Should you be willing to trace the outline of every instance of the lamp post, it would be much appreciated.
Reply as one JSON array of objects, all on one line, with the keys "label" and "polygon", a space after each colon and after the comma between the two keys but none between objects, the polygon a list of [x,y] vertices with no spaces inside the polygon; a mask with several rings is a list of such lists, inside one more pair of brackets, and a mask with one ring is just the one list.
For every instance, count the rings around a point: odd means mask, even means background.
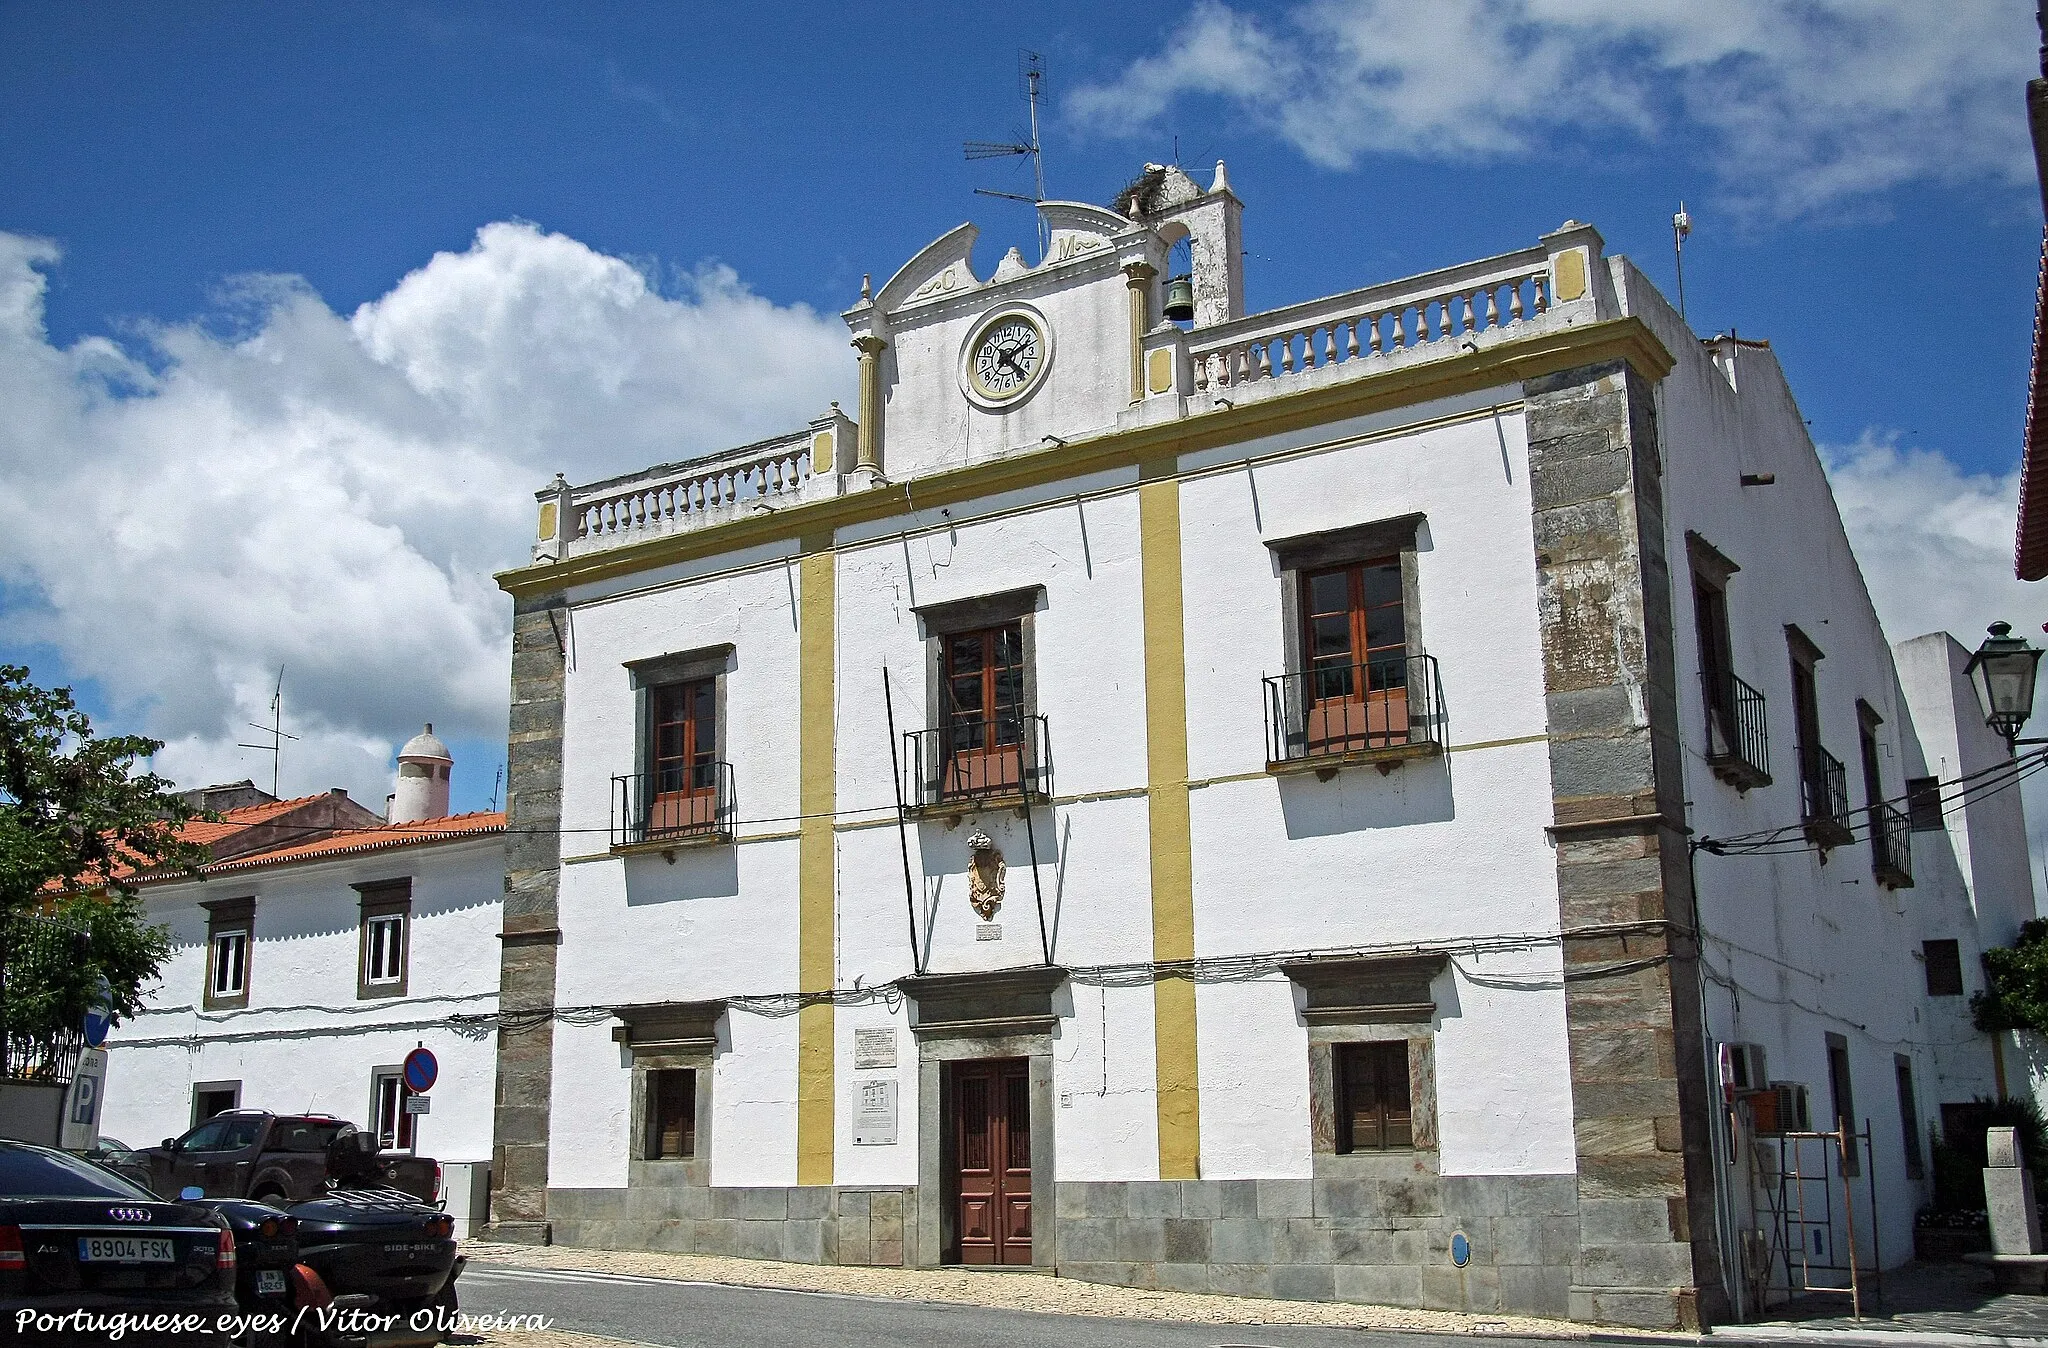
[{"label": "lamp post", "polygon": [[2009,623],[1997,622],[1989,626],[1989,636],[1970,658],[1965,671],[1976,691],[1989,728],[2007,740],[2010,752],[2016,753],[2020,730],[2031,716],[2034,702],[2037,668],[2043,653],[2021,638],[2012,636]]}]

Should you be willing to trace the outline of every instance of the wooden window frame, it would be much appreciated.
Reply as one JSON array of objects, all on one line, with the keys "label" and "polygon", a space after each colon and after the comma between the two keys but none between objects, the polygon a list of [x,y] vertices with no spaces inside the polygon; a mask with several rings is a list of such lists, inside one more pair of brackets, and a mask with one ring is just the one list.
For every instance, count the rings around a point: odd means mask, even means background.
[{"label": "wooden window frame", "polygon": [[[642,1004],[614,1008],[614,1013],[622,1023],[612,1029],[612,1039],[629,1054],[631,1075],[628,1150],[628,1183],[709,1184],[712,1141],[714,1063],[724,1002]],[[696,1073],[692,1155],[681,1157],[654,1157],[654,1140],[649,1135],[653,1107],[650,1074],[680,1068]]]},{"label": "wooden window frame", "polygon": [[[1340,1155],[1367,1155],[1414,1151],[1413,1091],[1407,1039],[1351,1041],[1332,1045],[1333,1100],[1335,1117],[1334,1153]],[[1405,1103],[1400,1115],[1400,1125],[1408,1139],[1399,1143],[1386,1140],[1394,1125],[1394,1117],[1382,1101],[1378,1126],[1381,1135],[1377,1145],[1362,1143],[1355,1132],[1358,1113],[1356,1093],[1364,1087],[1367,1076],[1373,1077],[1372,1090],[1379,1095],[1382,1080],[1400,1082]],[[1390,1070],[1398,1053],[1398,1073]]]},{"label": "wooden window frame", "polygon": [[1933,832],[1945,830],[1941,781],[1938,776],[1909,777],[1905,783],[1906,799],[1910,830],[1916,832]]},{"label": "wooden window frame", "polygon": [[[1401,610],[1408,671],[1415,669],[1414,658],[1425,654],[1418,563],[1427,518],[1421,514],[1410,514],[1317,533],[1266,541],[1280,586],[1284,674],[1292,676],[1285,681],[1284,735],[1289,743],[1307,735],[1309,712],[1306,685],[1314,663],[1306,616],[1312,577],[1329,571],[1389,561],[1399,562],[1401,589]],[[1413,726],[1401,742],[1414,738]]]},{"label": "wooden window frame", "polygon": [[1854,1098],[1853,1064],[1846,1037],[1833,1032],[1825,1032],[1824,1037],[1828,1082],[1830,1090],[1829,1108],[1831,1121],[1848,1134],[1841,1158],[1841,1174],[1853,1179],[1861,1174],[1860,1148],[1854,1134],[1859,1131]]},{"label": "wooden window frame", "polygon": [[[659,702],[666,691],[709,682],[711,686],[713,724],[709,786],[678,791],[675,809],[686,814],[674,837],[687,838],[694,832],[714,836],[724,824],[720,817],[722,765],[729,763],[728,681],[735,664],[736,647],[727,643],[628,662],[624,665],[634,697],[635,712],[633,772],[648,788],[640,807],[652,822],[657,800],[651,788],[659,763],[656,743]],[[689,756],[703,753],[702,745],[692,745]]]},{"label": "wooden window frame", "polygon": [[[654,1162],[695,1160],[697,1155],[698,1075],[700,1068],[684,1065],[644,1067],[640,1073],[643,1116],[641,1122],[639,1159]],[[688,1078],[687,1084],[679,1083],[687,1092],[686,1126],[681,1138],[682,1149],[672,1154],[662,1151],[662,1120],[660,1116],[664,1084],[683,1076]]]},{"label": "wooden window frame", "polygon": [[[416,1094],[405,1081],[403,1065],[373,1067],[371,1075],[371,1101],[368,1114],[370,1135],[377,1141],[379,1151],[411,1151],[416,1143],[415,1116],[405,1112],[404,1101]],[[396,1104],[397,1114],[391,1147],[384,1146],[380,1117],[386,1081],[395,1081],[397,1095]]]},{"label": "wooden window frame", "polygon": [[[1036,761],[1040,746],[1035,742],[1039,714],[1036,649],[1037,615],[1047,607],[1045,586],[1034,585],[1006,591],[914,607],[926,650],[926,727],[924,762],[919,767],[922,782],[944,784],[950,755],[946,751],[951,710],[949,644],[953,639],[1015,626],[1018,632],[1021,693],[1016,715],[1021,735],[1020,775],[1024,767],[1035,768],[1042,776],[1045,765]],[[955,797],[941,790],[936,799],[941,802]]]},{"label": "wooden window frame", "polygon": [[[412,919],[411,878],[355,884],[359,897],[359,944],[357,966],[357,1000],[376,1000],[408,996],[410,959],[413,942],[411,931]],[[396,979],[372,980],[370,967],[372,924],[397,918],[399,933],[399,972]]]},{"label": "wooden window frame", "polygon": [[[201,903],[208,916],[202,1008],[207,1011],[247,1009],[253,975],[255,897],[250,897]],[[221,938],[239,934],[242,939],[241,979],[239,990],[216,993]]]},{"label": "wooden window frame", "polygon": [[1925,1176],[1925,1164],[1912,1062],[1909,1055],[1894,1053],[1895,1082],[1901,1118],[1903,1146],[1906,1173],[1910,1179],[1919,1180]]},{"label": "wooden window frame", "polygon": [[[190,1114],[191,1120],[186,1131],[196,1128],[202,1123],[220,1113],[226,1113],[240,1108],[243,1082],[239,1079],[195,1082],[191,1088]],[[202,1118],[199,1113],[202,1096],[226,1094],[231,1095],[231,1103],[224,1109],[215,1111]]]},{"label": "wooden window frame", "polygon": [[[1965,994],[1966,986],[1959,941],[1945,938],[1923,939],[1922,948],[1923,971],[1927,997],[1960,997]],[[1940,958],[1935,954],[1938,948],[1941,952]]]}]

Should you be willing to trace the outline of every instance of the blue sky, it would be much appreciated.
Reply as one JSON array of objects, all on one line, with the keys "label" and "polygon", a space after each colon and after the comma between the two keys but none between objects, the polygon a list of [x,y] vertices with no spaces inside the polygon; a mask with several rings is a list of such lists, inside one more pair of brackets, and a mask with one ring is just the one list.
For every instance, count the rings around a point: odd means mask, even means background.
[{"label": "blue sky", "polygon": [[192,780],[267,773],[267,759],[232,748],[280,663],[303,748],[285,761],[285,787],[379,797],[389,749],[427,719],[455,732],[459,805],[482,806],[502,755],[505,605],[486,575],[520,559],[533,490],[557,467],[582,480],[796,424],[851,387],[840,309],[947,227],[977,219],[984,267],[1031,235],[1025,208],[971,194],[1027,187],[1021,164],[964,162],[959,143],[1021,131],[1018,47],[1043,51],[1051,71],[1046,168],[1051,195],[1104,202],[1148,159],[1226,160],[1246,211],[1248,301],[1257,309],[1527,245],[1569,216],[1589,220],[1669,287],[1672,211],[1683,197],[1694,221],[1685,287],[1694,327],[1770,338],[1785,362],[1855,529],[1910,545],[1866,565],[1894,637],[1942,624],[1967,635],[2001,613],[2031,631],[2041,602],[2009,581],[2009,537],[2041,221],[2021,111],[2036,40],[2025,4],[1947,8],[1874,0],[1676,6],[1647,0],[1446,0],[1427,6],[1308,1],[1259,7],[1043,4],[1026,8],[436,4],[112,6],[0,3],[0,396],[18,409],[1,430],[0,651],[82,691],[106,724],[166,738],[165,768]]}]

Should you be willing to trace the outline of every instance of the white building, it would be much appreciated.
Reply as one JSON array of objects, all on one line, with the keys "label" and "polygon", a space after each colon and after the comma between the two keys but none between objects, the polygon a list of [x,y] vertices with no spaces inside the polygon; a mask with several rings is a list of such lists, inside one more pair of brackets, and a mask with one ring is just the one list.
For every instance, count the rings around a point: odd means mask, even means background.
[{"label": "white building", "polygon": [[[1906,889],[1917,863],[1867,807],[1982,750],[1924,752],[1804,425],[1767,347],[1695,338],[1637,269],[1576,222],[1519,251],[1260,314],[1242,314],[1240,206],[1219,168],[1210,189],[1153,167],[1111,209],[1047,202],[1047,257],[974,269],[972,225],[945,234],[847,312],[862,375],[857,420],[836,407],[789,436],[584,487],[550,484],[532,564],[499,577],[516,602],[494,1222],[508,1236],[849,1263],[1023,1263],[1138,1285],[1536,1313],[1663,1327],[1728,1315],[1751,1196],[1720,1106],[1719,1045],[1761,1043],[1769,1080],[1806,1083],[1824,1119],[1832,1062],[1845,1111],[1871,1120],[1883,1252],[1903,1257],[1919,1200],[1894,1087],[1912,1073],[1914,1130],[1975,1078],[1942,1060],[1915,957],[1923,939],[1969,924],[1970,883]],[[1185,241],[1191,295],[1165,274]]]},{"label": "white building", "polygon": [[[489,1027],[497,1001],[504,848],[502,813],[447,814],[447,751],[429,730],[401,749],[400,806],[388,821],[336,793],[283,802],[244,786],[218,824],[188,825],[187,836],[214,852],[201,877],[143,880],[142,893],[150,919],[170,926],[175,944],[144,1009],[111,1035],[103,1132],[134,1146],[149,1146],[227,1108],[332,1114],[375,1130],[386,1149],[413,1149],[443,1161],[488,1160],[496,1062]],[[427,1115],[407,1115],[400,1068],[408,1051],[422,1044],[435,1052],[440,1070]],[[406,767],[421,765],[439,790],[408,795]]]}]

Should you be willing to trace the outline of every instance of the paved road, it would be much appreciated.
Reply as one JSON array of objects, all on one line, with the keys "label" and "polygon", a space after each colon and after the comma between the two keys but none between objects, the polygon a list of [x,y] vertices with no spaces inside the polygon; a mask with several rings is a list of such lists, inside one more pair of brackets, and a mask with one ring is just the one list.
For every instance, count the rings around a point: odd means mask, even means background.
[{"label": "paved road", "polygon": [[[672,1348],[956,1348],[968,1344],[1013,1348],[1454,1348],[1471,1348],[1472,1339],[1294,1326],[1212,1325],[1056,1315],[945,1304],[751,1288],[564,1270],[536,1270],[471,1262],[459,1283],[465,1313],[545,1314],[555,1327]],[[1486,1335],[1489,1343],[1530,1344],[1538,1341]]]}]

